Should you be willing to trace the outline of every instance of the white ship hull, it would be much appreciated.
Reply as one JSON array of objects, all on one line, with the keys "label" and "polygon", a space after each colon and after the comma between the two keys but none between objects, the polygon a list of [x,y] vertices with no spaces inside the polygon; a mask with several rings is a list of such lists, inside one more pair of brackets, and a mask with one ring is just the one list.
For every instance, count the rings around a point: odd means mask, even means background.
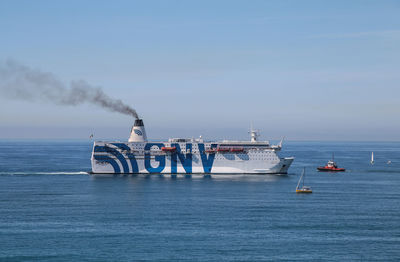
[{"label": "white ship hull", "polygon": [[[226,144],[212,143],[172,143],[168,142],[164,143],[157,142],[153,143],[149,142],[142,143],[100,142],[95,142],[91,159],[92,163],[92,173],[113,174],[219,174],[286,174],[294,158],[280,158],[277,154],[280,148],[273,148],[259,143],[246,145],[245,144],[243,152],[219,152],[207,153],[205,149],[214,148]],[[169,147],[173,146],[179,149],[175,152],[162,152],[161,147]]]}]

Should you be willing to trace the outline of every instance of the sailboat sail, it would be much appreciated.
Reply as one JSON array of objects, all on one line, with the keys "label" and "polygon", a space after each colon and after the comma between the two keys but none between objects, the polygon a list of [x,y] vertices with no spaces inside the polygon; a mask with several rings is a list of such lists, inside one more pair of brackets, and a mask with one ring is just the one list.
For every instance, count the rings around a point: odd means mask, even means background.
[{"label": "sailboat sail", "polygon": [[374,164],[374,154],[372,151],[371,156],[371,164]]}]

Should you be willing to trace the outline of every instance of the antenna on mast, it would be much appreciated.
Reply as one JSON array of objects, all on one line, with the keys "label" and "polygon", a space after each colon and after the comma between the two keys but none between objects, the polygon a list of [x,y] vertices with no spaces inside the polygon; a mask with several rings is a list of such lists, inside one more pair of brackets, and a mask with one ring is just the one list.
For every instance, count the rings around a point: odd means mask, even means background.
[{"label": "antenna on mast", "polygon": [[283,136],[278,145],[281,149],[284,139],[286,138],[284,137]]}]

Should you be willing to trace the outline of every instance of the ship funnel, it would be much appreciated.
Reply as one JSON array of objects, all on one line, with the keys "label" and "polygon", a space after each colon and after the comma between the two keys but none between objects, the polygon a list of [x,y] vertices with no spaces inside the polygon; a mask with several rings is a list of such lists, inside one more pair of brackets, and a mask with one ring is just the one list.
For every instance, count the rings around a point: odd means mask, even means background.
[{"label": "ship funnel", "polygon": [[133,126],[131,130],[131,133],[128,142],[146,142],[147,140],[147,138],[144,125],[142,119],[136,119]]}]

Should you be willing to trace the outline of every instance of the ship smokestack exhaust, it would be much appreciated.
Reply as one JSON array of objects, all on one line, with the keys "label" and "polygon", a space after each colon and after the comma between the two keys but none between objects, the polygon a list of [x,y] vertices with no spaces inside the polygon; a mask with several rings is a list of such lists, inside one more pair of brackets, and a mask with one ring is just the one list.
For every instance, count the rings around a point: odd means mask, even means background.
[{"label": "ship smokestack exhaust", "polygon": [[116,112],[134,117],[138,119],[139,117],[135,109],[124,103],[121,100],[112,98],[99,87],[90,84],[83,80],[73,81],[69,84],[65,83],[52,73],[40,71],[18,63],[8,59],[5,63],[0,60],[0,90],[1,96],[5,96],[11,99],[23,100],[37,103],[48,102],[56,105],[65,106],[75,106],[83,104],[91,104],[102,108],[112,112]]},{"label": "ship smokestack exhaust", "polygon": [[133,127],[132,127],[130,136],[128,140],[128,142],[145,142],[147,141],[147,137],[145,129],[143,122],[143,120],[139,118],[137,118],[134,123]]}]

